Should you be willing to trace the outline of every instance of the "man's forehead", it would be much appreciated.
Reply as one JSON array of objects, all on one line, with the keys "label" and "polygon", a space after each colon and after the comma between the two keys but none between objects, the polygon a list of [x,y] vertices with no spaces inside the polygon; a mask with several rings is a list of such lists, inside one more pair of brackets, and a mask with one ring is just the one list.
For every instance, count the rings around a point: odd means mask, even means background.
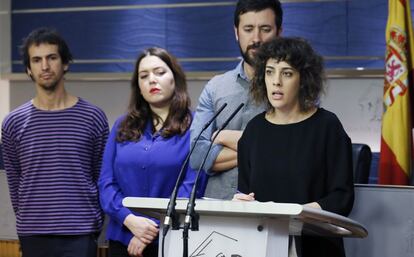
[{"label": "man's forehead", "polygon": [[273,10],[268,8],[260,11],[251,11],[244,13],[240,15],[240,21],[239,26],[254,25],[266,25],[275,26],[275,15],[273,11]]},{"label": "man's forehead", "polygon": [[29,47],[28,51],[30,56],[32,57],[35,56],[43,56],[53,54],[59,54],[58,50],[58,46],[54,44],[42,43],[38,44],[33,44]]}]

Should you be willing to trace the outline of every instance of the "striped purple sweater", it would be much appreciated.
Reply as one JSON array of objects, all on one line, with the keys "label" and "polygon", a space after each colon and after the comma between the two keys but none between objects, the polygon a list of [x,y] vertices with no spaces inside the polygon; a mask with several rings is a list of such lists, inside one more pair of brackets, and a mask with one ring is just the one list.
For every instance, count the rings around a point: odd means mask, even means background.
[{"label": "striped purple sweater", "polygon": [[10,113],[3,122],[2,127],[3,155],[13,209],[16,215],[17,233],[20,236],[47,234],[52,235],[74,235],[98,232],[101,228],[103,223],[103,214],[99,204],[97,184],[100,170],[102,156],[108,134],[108,126],[107,119],[102,110],[81,99],[75,105],[67,109],[56,111],[45,111],[37,109],[30,101]]}]

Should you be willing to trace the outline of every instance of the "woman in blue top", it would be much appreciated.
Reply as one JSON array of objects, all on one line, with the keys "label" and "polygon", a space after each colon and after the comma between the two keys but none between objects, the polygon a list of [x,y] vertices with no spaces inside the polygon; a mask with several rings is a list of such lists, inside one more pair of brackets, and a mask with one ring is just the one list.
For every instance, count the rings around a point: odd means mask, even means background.
[{"label": "woman in blue top", "polygon": [[[156,48],[148,48],[137,59],[131,85],[131,97],[127,114],[119,118],[115,123],[108,140],[103,159],[102,169],[99,181],[100,199],[103,210],[109,215],[110,219],[107,230],[107,237],[109,241],[109,256],[157,256],[158,221],[133,212],[122,205],[123,198],[127,196],[142,197],[158,197],[169,198],[182,165],[190,148],[190,137],[189,128],[192,121],[192,114],[190,110],[190,99],[188,94],[185,75],[175,58],[164,49]],[[179,191],[179,195],[188,196],[195,177],[195,172],[189,168]]]}]

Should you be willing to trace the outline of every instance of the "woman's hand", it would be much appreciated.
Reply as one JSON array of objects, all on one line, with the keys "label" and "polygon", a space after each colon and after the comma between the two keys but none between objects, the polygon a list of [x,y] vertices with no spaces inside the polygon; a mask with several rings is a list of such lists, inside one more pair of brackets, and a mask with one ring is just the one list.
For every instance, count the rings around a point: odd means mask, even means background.
[{"label": "woman's hand", "polygon": [[143,257],[143,255],[142,255],[144,250],[147,245],[140,240],[136,237],[134,236],[130,241],[128,246],[127,249],[129,255],[135,257]]},{"label": "woman's hand", "polygon": [[150,219],[133,215],[134,214],[129,214],[126,218],[124,222],[124,225],[132,232],[134,236],[142,242],[142,243],[147,244],[151,243],[157,236],[159,232],[159,231],[158,227],[156,223]]},{"label": "woman's hand", "polygon": [[310,202],[312,203],[308,203],[303,206],[305,206],[313,208],[322,210],[321,206],[316,202]]},{"label": "woman's hand", "polygon": [[255,200],[254,195],[254,193],[252,192],[248,194],[240,193],[238,193],[234,195],[232,200],[235,201],[253,201]]}]

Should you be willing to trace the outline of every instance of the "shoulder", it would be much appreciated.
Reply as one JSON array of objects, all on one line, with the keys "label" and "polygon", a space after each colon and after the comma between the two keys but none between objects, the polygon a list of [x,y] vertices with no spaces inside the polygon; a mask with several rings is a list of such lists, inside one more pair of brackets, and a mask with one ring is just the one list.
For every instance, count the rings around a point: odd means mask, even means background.
[{"label": "shoulder", "polygon": [[9,113],[4,119],[2,123],[2,128],[5,129],[9,128],[13,126],[23,120],[30,117],[30,113],[33,109],[33,106],[30,100],[24,104],[18,107]]},{"label": "shoulder", "polygon": [[79,98],[78,103],[75,105],[84,112],[85,112],[85,114],[97,119],[104,120],[106,121],[107,119],[106,115],[102,109],[95,105],[81,98]]},{"label": "shoulder", "polygon": [[323,108],[319,108],[315,116],[316,120],[320,123],[325,124],[328,126],[332,126],[333,125],[342,127],[342,125],[339,119],[336,114]]},{"label": "shoulder", "polygon": [[81,98],[79,98],[78,102],[73,110],[67,115],[75,115],[81,117],[85,121],[86,121],[85,125],[85,129],[89,129],[93,131],[98,135],[107,134],[109,126],[108,124],[108,120],[104,112],[98,107],[88,102]]},{"label": "shoulder", "polygon": [[263,112],[258,114],[249,121],[245,129],[243,134],[245,134],[245,132],[250,133],[259,130],[264,127],[265,121],[266,123],[265,116],[266,112]]},{"label": "shoulder", "polygon": [[327,135],[330,135],[334,137],[341,136],[343,136],[348,137],[348,136],[342,124],[336,114],[322,108],[319,108],[317,114],[316,118],[318,125],[317,127]]},{"label": "shoulder", "polygon": [[81,98],[80,97],[77,104],[79,108],[92,112],[92,113],[101,115],[106,116],[103,110],[99,107]]},{"label": "shoulder", "polygon": [[217,75],[216,75],[207,82],[206,88],[210,89],[214,89],[218,87],[223,87],[223,83],[227,84],[228,83],[234,81],[234,83],[237,79],[238,74],[237,69],[236,67],[235,69],[227,71],[227,72]]},{"label": "shoulder", "polygon": [[119,116],[115,121],[113,125],[112,130],[118,130],[121,123],[126,119],[127,115],[128,114],[124,114],[120,116]]},{"label": "shoulder", "polygon": [[253,126],[257,125],[262,124],[264,123],[266,119],[265,120],[266,111],[262,112],[253,117],[248,123],[248,126]]}]

